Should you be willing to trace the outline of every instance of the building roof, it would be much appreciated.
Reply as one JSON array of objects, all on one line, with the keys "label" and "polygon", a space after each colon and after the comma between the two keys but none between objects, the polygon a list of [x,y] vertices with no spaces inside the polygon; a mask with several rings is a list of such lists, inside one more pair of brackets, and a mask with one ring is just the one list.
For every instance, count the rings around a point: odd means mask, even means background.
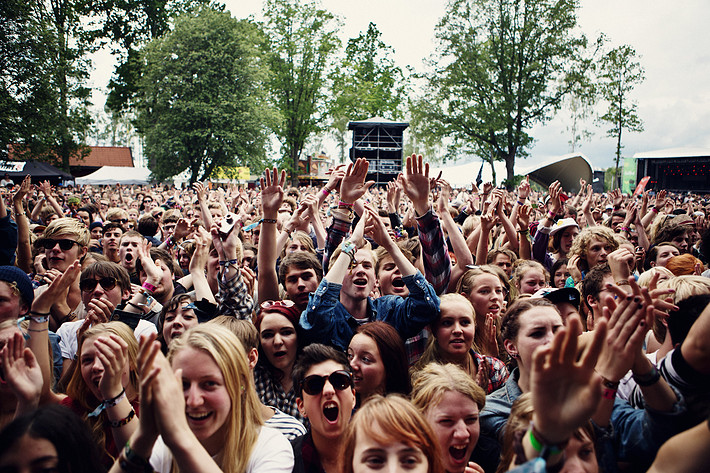
[{"label": "building roof", "polygon": [[409,126],[409,122],[397,122],[381,117],[373,117],[368,119],[359,121],[350,121],[348,124],[348,129],[352,130],[356,127],[369,127],[380,126],[397,127],[405,129]]},{"label": "building roof", "polygon": [[132,155],[130,147],[116,147],[90,146],[91,152],[83,159],[79,159],[74,157],[70,159],[70,166],[89,166],[96,167],[107,166],[134,167]]},{"label": "building roof", "polygon": [[634,159],[675,158],[702,157],[710,157],[710,148],[680,147],[678,148],[673,148],[651,151],[635,153],[633,156]]}]

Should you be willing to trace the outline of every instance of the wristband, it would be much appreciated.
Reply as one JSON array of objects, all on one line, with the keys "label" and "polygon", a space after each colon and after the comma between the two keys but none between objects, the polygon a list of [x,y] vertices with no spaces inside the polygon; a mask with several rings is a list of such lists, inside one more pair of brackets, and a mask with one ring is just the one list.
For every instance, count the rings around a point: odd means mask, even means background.
[{"label": "wristband", "polygon": [[652,206],[651,209],[652,212],[659,213],[659,210],[654,206]]},{"label": "wristband", "polygon": [[49,316],[50,314],[50,312],[42,313],[30,310],[29,313],[29,314],[39,316]]},{"label": "wristband", "polygon": [[126,397],[125,388],[123,388],[121,392],[116,396],[107,400],[104,400],[95,410],[88,414],[89,417],[93,417],[98,416],[101,412],[107,408],[116,406],[120,401]]},{"label": "wristband", "polygon": [[630,287],[630,284],[628,280],[623,279],[618,281],[617,281],[614,283],[618,286],[629,285]]},{"label": "wristband", "polygon": [[555,220],[554,219],[557,215],[556,213],[550,210],[549,212],[548,210],[548,216],[551,220]]},{"label": "wristband", "polygon": [[326,195],[326,196],[330,194],[332,192],[326,187],[324,187],[321,191],[322,193]]},{"label": "wristband", "polygon": [[351,209],[353,206],[353,204],[352,203],[348,203],[343,201],[339,201],[338,203],[338,207],[341,208],[347,208]]},{"label": "wristband", "polygon": [[134,417],[135,416],[135,412],[132,408],[130,412],[126,417],[116,421],[108,420],[108,425],[113,428],[119,428],[123,426],[128,424]]},{"label": "wristband", "polygon": [[126,444],[119,458],[119,464],[124,471],[131,473],[151,473],[154,471],[148,460],[142,457],[132,450],[130,446],[130,439]]},{"label": "wristband", "polygon": [[30,316],[30,319],[34,322],[38,324],[48,323],[47,322],[49,321],[49,317],[48,315],[45,315],[41,316]]},{"label": "wristband", "polygon": [[541,453],[543,458],[546,459],[551,455],[557,455],[563,453],[568,441],[569,440],[556,444],[547,443],[535,428],[534,424],[531,421],[531,427],[529,431],[529,439],[532,446],[535,450]]},{"label": "wristband", "polygon": [[620,229],[623,232],[627,232],[627,234],[630,230],[630,228],[629,227],[621,226]]},{"label": "wristband", "polygon": [[237,259],[230,259],[232,260],[220,261],[219,260],[219,264],[220,266],[224,266],[227,268],[230,266],[237,265],[238,261]]},{"label": "wristband", "polygon": [[524,203],[526,202],[518,200],[517,203],[522,206],[526,204]]},{"label": "wristband", "polygon": [[654,365],[652,368],[650,372],[646,374],[642,375],[637,375],[635,374],[632,376],[637,385],[644,387],[650,386],[654,384],[660,380],[660,374]]},{"label": "wristband", "polygon": [[157,287],[150,283],[148,283],[147,281],[143,283],[141,287],[152,293],[157,289]]},{"label": "wristband", "polygon": [[277,223],[277,219],[271,219],[263,218],[259,220],[244,227],[243,228],[244,231],[251,231],[263,222],[264,223],[273,223],[273,224]]},{"label": "wristband", "polygon": [[605,387],[602,392],[602,398],[609,400],[614,400],[616,396],[617,390],[618,389],[614,389],[606,387]]}]

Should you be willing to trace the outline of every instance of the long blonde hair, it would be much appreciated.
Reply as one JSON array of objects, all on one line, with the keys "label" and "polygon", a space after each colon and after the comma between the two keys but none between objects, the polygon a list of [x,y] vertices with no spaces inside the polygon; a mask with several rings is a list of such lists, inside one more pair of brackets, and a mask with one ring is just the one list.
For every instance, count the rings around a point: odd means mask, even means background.
[{"label": "long blonde hair", "polygon": [[[214,324],[195,326],[171,343],[167,359],[172,361],[176,353],[185,348],[191,348],[205,352],[215,361],[223,376],[226,388],[231,400],[231,407],[226,426],[226,436],[222,453],[221,470],[226,473],[242,473],[246,471],[250,456],[259,435],[260,428],[263,423],[260,414],[259,402],[249,368],[247,356],[241,343],[235,334],[225,327]],[[172,471],[179,472],[179,468],[174,461]]]}]

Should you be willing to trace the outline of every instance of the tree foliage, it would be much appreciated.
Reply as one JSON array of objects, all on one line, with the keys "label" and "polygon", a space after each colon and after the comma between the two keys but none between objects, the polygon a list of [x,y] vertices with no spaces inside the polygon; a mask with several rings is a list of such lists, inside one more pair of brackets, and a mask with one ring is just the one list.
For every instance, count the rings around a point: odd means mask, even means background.
[{"label": "tree foliage", "polygon": [[14,144],[15,157],[26,159],[38,159],[52,163],[68,170],[70,156],[83,157],[88,151],[82,143],[92,121],[88,112],[90,89],[85,86],[89,73],[88,53],[90,48],[82,22],[81,11],[77,2],[69,0],[34,1],[8,0],[0,4],[0,14],[4,20],[0,24],[0,117],[0,155],[6,156],[8,144]]},{"label": "tree foliage", "polygon": [[643,132],[643,124],[637,113],[637,103],[630,98],[633,88],[645,80],[644,69],[636,59],[636,51],[627,44],[613,49],[604,55],[599,63],[598,86],[601,98],[609,104],[605,113],[599,117],[599,122],[612,126],[606,132],[607,136],[616,138],[615,169],[614,187],[618,187],[618,181],[622,144],[622,134],[624,130],[631,132]]},{"label": "tree foliage", "polygon": [[513,182],[515,158],[524,156],[534,140],[528,131],[532,126],[550,119],[560,106],[562,98],[584,79],[591,65],[591,56],[587,39],[578,29],[576,14],[578,0],[450,0],[444,17],[437,26],[438,52],[431,62],[433,72],[428,75],[427,93],[417,107],[427,117],[429,130],[433,135],[451,138],[454,152],[473,152],[485,158],[491,155],[497,160],[505,160],[508,181]]},{"label": "tree foliage", "polygon": [[230,14],[205,7],[177,18],[173,31],[151,42],[145,49],[144,73],[139,83],[137,127],[145,139],[145,153],[154,176],[161,179],[176,175],[187,169],[191,173],[191,181],[208,178],[216,167],[240,165],[261,167],[265,154],[268,127],[274,122],[274,116],[266,98],[266,85],[269,78],[262,51],[264,39],[257,27],[247,20],[235,20]]},{"label": "tree foliage", "polygon": [[298,161],[309,137],[324,128],[326,109],[325,93],[326,73],[332,60],[332,55],[341,46],[337,34],[338,21],[331,13],[318,8],[314,1],[284,0],[266,0],[264,10],[266,19],[264,27],[270,41],[270,63],[272,74],[271,89],[275,103],[283,118],[274,130],[281,143],[282,162],[295,176],[298,169]]},{"label": "tree foliage", "polygon": [[92,39],[100,44],[107,43],[118,60],[114,73],[108,84],[109,90],[107,105],[113,112],[122,113],[130,109],[132,101],[137,93],[138,83],[142,74],[142,63],[140,59],[140,49],[151,40],[159,37],[170,31],[171,21],[178,15],[192,10],[201,5],[207,4],[210,0],[84,0],[86,14],[89,19],[88,28]]},{"label": "tree foliage", "polygon": [[346,144],[347,122],[355,120],[362,120],[373,117],[381,117],[393,120],[402,119],[403,106],[407,93],[405,76],[401,68],[397,67],[392,57],[394,51],[392,47],[385,44],[381,39],[381,33],[375,24],[370,21],[367,31],[349,40],[345,50],[345,56],[332,73],[330,113],[332,118],[331,127],[334,131],[343,157]]}]

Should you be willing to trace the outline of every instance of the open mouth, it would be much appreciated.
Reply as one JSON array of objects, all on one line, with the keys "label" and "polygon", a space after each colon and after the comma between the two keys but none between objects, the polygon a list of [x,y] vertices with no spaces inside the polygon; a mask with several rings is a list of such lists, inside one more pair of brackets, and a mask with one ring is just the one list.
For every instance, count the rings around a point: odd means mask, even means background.
[{"label": "open mouth", "polygon": [[281,350],[283,351],[278,351],[274,353],[274,358],[278,358],[285,357],[287,353],[285,350]]},{"label": "open mouth", "polygon": [[404,288],[405,286],[405,284],[402,278],[397,278],[392,281],[392,286],[395,288]]},{"label": "open mouth", "polygon": [[493,312],[495,313],[500,311],[500,306],[496,305],[493,305],[489,307],[489,312]]},{"label": "open mouth", "polygon": [[186,413],[187,418],[194,421],[198,422],[203,421],[209,418],[212,414],[212,412],[207,412],[209,413]]},{"label": "open mouth", "polygon": [[461,345],[465,343],[463,339],[454,339],[452,340],[451,340],[450,344],[455,345]]},{"label": "open mouth", "polygon": [[467,446],[465,445],[462,446],[451,446],[449,449],[449,453],[450,455],[454,460],[459,461],[465,460]]},{"label": "open mouth", "polygon": [[329,422],[334,423],[338,418],[339,410],[338,405],[334,402],[329,402],[323,405],[323,413],[325,417]]},{"label": "open mouth", "polygon": [[128,262],[132,261],[133,257],[131,253],[126,253],[125,258],[126,261]]},{"label": "open mouth", "polygon": [[353,284],[356,286],[361,287],[365,287],[367,284],[367,279],[363,278],[357,278],[353,280]]}]

